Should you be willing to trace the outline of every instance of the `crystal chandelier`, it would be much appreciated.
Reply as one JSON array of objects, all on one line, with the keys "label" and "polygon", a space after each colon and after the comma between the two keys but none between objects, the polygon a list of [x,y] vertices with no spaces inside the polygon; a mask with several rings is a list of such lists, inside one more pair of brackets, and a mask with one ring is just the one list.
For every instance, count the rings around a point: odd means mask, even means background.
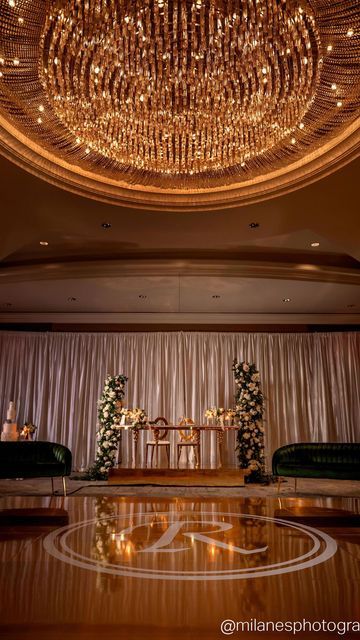
[{"label": "crystal chandelier", "polygon": [[35,174],[78,193],[111,202],[171,209],[218,208],[261,199],[300,186],[357,154],[360,143],[360,0],[151,0],[0,0],[0,152]]},{"label": "crystal chandelier", "polygon": [[187,175],[204,172],[217,172],[238,165],[271,149],[298,126],[307,112],[315,94],[320,70],[320,39],[312,9],[306,1],[298,3],[281,0],[119,0],[112,2],[100,0],[55,0],[47,16],[41,40],[40,77],[54,113],[79,143],[111,160],[143,170]]}]

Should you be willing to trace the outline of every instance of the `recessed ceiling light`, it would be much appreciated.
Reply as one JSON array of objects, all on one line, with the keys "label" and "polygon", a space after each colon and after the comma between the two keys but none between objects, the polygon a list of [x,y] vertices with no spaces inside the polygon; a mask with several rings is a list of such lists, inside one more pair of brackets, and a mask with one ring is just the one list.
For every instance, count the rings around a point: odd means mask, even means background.
[{"label": "recessed ceiling light", "polygon": [[253,222],[249,224],[249,227],[252,229],[258,228],[261,225],[257,222]]},{"label": "recessed ceiling light", "polygon": [[139,296],[140,299],[146,299],[147,297],[147,295],[141,294]]},{"label": "recessed ceiling light", "polygon": [[73,302],[77,301],[77,298],[75,297],[68,297],[68,302]]},{"label": "recessed ceiling light", "polygon": [[42,246],[48,246],[49,244],[49,242],[47,241],[40,241],[39,245],[40,244]]},{"label": "recessed ceiling light", "polygon": [[283,298],[283,302],[286,303],[292,302],[291,301],[291,299],[289,298]]},{"label": "recessed ceiling light", "polygon": [[102,228],[106,230],[111,228],[112,227],[111,223],[107,222],[103,222],[101,225]]},{"label": "recessed ceiling light", "polygon": [[316,242],[311,242],[311,247],[316,247],[320,246],[320,243],[315,241]]},{"label": "recessed ceiling light", "polygon": [[327,47],[327,51],[330,52],[332,51],[333,47],[330,43]]},{"label": "recessed ceiling light", "polygon": [[211,296],[213,297],[211,298],[215,299],[219,299],[220,297],[220,295],[215,294]]},{"label": "recessed ceiling light", "polygon": [[343,103],[340,99],[339,101],[337,101],[336,105],[339,109],[342,105]]},{"label": "recessed ceiling light", "polygon": [[347,34],[345,34],[349,37],[352,37],[354,35],[354,31],[351,27],[347,32]]}]

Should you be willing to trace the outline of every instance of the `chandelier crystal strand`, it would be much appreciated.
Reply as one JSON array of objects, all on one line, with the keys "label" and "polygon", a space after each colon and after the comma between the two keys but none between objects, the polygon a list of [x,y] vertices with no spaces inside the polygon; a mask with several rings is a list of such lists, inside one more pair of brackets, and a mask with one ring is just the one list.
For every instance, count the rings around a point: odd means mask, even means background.
[{"label": "chandelier crystal strand", "polygon": [[40,77],[53,111],[66,128],[88,149],[125,165],[148,171],[183,175],[222,170],[233,167],[270,149],[293,131],[307,112],[316,92],[320,66],[320,39],[313,12],[308,2],[292,3],[281,0],[117,0],[110,2],[103,0],[54,0],[47,16],[41,40]]}]

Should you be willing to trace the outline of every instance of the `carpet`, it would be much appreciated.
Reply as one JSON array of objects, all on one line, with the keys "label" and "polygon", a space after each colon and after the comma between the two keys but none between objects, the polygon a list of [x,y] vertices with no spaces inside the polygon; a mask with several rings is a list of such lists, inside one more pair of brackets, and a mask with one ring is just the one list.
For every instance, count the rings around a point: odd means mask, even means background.
[{"label": "carpet", "polygon": [[[278,497],[276,484],[265,485],[249,484],[243,487],[211,487],[161,486],[111,485],[104,481],[74,480],[70,478],[67,483],[69,496],[111,496],[118,495],[127,496],[150,497],[156,496],[163,497],[196,497],[200,496],[237,497]],[[360,498],[360,481],[343,481],[308,479],[301,479],[298,483],[298,491],[294,493],[294,483],[291,479],[281,484],[280,497],[294,497],[301,498],[322,496],[337,497],[349,497]],[[45,477],[37,479],[13,480],[0,480],[0,497],[13,496],[51,496],[51,481]],[[59,482],[57,496],[62,494]]]}]

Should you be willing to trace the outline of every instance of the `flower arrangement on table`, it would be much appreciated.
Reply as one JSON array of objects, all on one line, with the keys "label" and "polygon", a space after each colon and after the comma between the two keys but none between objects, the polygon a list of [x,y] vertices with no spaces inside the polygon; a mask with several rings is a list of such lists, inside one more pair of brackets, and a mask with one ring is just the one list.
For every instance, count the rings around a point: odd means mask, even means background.
[{"label": "flower arrangement on table", "polygon": [[239,421],[239,430],[237,436],[237,443],[238,458],[240,467],[250,471],[250,479],[255,481],[260,479],[264,472],[264,432],[263,421],[264,399],[260,386],[260,375],[255,364],[234,360],[232,369],[233,368],[237,390],[235,398],[236,408],[236,415]]},{"label": "flower arrangement on table", "polygon": [[37,428],[33,423],[29,422],[25,422],[20,433],[20,436],[24,438],[23,439],[27,440],[31,440],[33,438],[33,434],[36,432]]},{"label": "flower arrangement on table", "polygon": [[233,425],[235,421],[237,415],[236,410],[236,408],[226,409],[225,420],[225,421],[229,421],[230,424]]},{"label": "flower arrangement on table", "polygon": [[220,408],[216,407],[211,408],[206,410],[204,415],[207,420],[215,420],[215,423],[222,426],[225,426],[225,421],[227,421],[232,425],[237,414],[235,408],[229,409]]},{"label": "flower arrangement on table", "polygon": [[144,409],[135,408],[133,409],[122,409],[122,415],[125,416],[125,424],[133,429],[138,429],[142,427],[147,424],[148,424],[149,420],[148,416]]}]

